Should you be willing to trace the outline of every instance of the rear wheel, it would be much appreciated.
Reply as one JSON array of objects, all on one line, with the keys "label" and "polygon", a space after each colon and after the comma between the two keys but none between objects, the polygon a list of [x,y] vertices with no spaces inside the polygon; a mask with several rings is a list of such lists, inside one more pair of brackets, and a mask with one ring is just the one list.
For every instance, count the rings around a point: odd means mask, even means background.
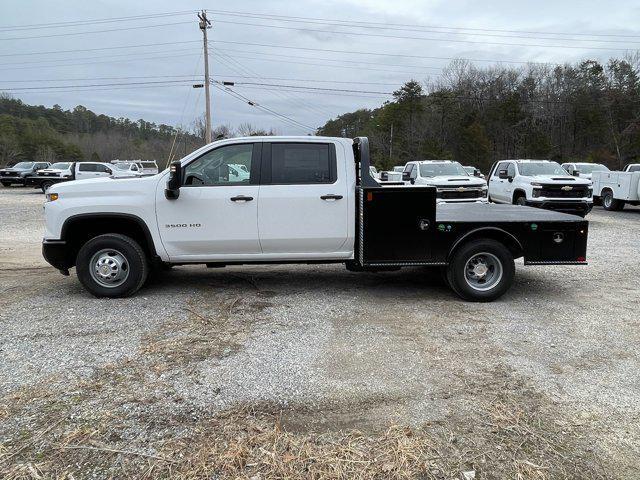
[{"label": "rear wheel", "polygon": [[146,256],[139,244],[129,237],[119,234],[105,234],[93,238],[83,245],[78,253],[76,261],[76,269],[79,280],[88,291],[98,297],[125,297],[131,295],[141,288],[147,278],[149,268]]},{"label": "rear wheel", "polygon": [[492,301],[503,295],[512,285],[515,273],[515,266],[512,254],[503,244],[491,239],[481,239],[466,243],[454,253],[447,270],[447,277],[449,285],[459,296],[466,300],[484,302]]},{"label": "rear wheel", "polygon": [[43,193],[46,193],[47,191],[54,183],[50,181],[46,181],[41,184],[41,189]]}]

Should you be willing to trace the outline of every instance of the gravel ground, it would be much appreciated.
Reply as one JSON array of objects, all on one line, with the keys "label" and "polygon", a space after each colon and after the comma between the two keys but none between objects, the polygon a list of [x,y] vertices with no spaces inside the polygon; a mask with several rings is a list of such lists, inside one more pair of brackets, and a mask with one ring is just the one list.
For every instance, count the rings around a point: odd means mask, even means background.
[{"label": "gravel ground", "polygon": [[478,421],[479,405],[496,398],[507,384],[524,386],[514,401],[523,408],[530,402],[544,402],[550,423],[580,427],[568,456],[593,456],[608,478],[640,477],[640,367],[638,350],[640,326],[637,263],[639,256],[640,208],[628,208],[621,212],[606,212],[597,207],[587,218],[590,222],[589,267],[517,267],[516,285],[503,299],[490,304],[462,303],[427,270],[414,269],[382,274],[353,274],[338,266],[259,266],[207,270],[202,267],[179,267],[153,282],[133,298],[116,300],[94,299],[81,288],[74,274],[63,278],[40,258],[43,195],[29,189],[0,189],[0,398],[7,400],[4,420],[0,403],[0,449],[37,430],[54,397],[78,415],[107,408],[123,419],[125,445],[148,445],[154,439],[174,436],[190,422],[176,423],[171,430],[142,428],[140,421],[169,413],[194,418],[242,406],[280,410],[284,424],[293,431],[322,432],[353,428],[374,434],[393,423],[415,427],[433,422],[448,426]]}]

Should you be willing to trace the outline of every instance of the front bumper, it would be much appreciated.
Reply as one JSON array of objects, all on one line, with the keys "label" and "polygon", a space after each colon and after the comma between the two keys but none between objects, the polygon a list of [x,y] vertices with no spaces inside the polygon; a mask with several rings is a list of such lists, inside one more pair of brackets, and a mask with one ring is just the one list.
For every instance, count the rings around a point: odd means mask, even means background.
[{"label": "front bumper", "polygon": [[0,180],[3,184],[18,185],[24,186],[25,184],[25,177],[15,176],[0,176]]},{"label": "front bumper", "polygon": [[73,265],[69,258],[69,250],[67,247],[67,242],[63,240],[59,240],[43,239],[42,252],[43,256],[48,263],[65,275],[69,275],[68,269]]},{"label": "front bumper", "polygon": [[539,208],[561,212],[562,213],[575,214],[583,216],[589,213],[593,206],[593,202],[583,201],[572,201],[552,200],[532,201],[527,199],[526,204],[527,206]]}]

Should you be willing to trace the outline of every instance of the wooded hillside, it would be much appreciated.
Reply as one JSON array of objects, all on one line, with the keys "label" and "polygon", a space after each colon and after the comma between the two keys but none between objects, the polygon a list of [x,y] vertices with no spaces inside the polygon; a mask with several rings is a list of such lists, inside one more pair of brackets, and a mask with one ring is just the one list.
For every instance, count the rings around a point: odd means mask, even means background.
[{"label": "wooded hillside", "polygon": [[510,158],[530,158],[602,162],[613,168],[640,159],[640,58],[636,55],[623,60],[612,59],[605,66],[595,61],[585,61],[575,65],[552,66],[531,64],[521,68],[501,67],[479,68],[463,61],[452,62],[439,81],[425,87],[416,81],[410,81],[394,93],[394,100],[374,110],[364,109],[342,115],[326,123],[319,131],[320,135],[354,136],[363,135],[370,137],[373,158],[380,169],[418,159],[455,159],[466,165],[475,165],[486,173],[494,160]]},{"label": "wooded hillside", "polygon": [[[0,166],[22,160],[52,161],[59,160],[90,160],[109,161],[113,159],[152,159],[165,162],[177,135],[174,127],[162,124],[158,125],[142,120],[135,121],[125,118],[115,118],[95,113],[80,105],[71,110],[64,110],[56,104],[52,108],[28,105],[19,100],[0,95]],[[175,147],[179,149],[180,153],[188,152],[202,145],[203,141],[195,135],[179,133]]]}]

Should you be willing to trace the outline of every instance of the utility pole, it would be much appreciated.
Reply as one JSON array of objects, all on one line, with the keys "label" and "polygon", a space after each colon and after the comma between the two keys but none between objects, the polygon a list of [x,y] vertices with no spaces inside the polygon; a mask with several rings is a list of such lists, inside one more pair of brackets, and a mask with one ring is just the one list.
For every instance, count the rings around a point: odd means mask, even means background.
[{"label": "utility pole", "polygon": [[207,18],[206,10],[202,10],[198,15],[199,20],[199,27],[203,33],[204,54],[205,82],[206,120],[205,143],[211,143],[212,139],[211,126],[210,89],[208,54],[207,30],[211,28],[211,23]]},{"label": "utility pole", "polygon": [[390,161],[392,159],[393,145],[393,135],[394,125],[392,122],[390,130],[390,140],[389,157]]}]

